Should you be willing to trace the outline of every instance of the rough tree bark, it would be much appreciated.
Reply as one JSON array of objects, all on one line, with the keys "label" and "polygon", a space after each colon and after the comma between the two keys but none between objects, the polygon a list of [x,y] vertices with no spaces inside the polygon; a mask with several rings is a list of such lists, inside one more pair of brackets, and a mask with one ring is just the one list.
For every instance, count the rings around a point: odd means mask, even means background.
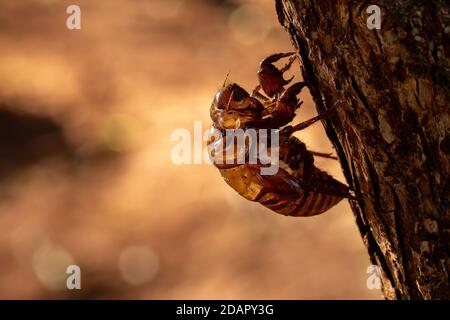
[{"label": "rough tree bark", "polygon": [[[309,86],[319,114],[335,106],[336,113],[323,122],[327,133],[337,152],[348,183],[355,191],[361,201],[351,203],[354,215],[372,262],[382,269],[382,291],[387,299],[450,299],[449,271],[450,267],[450,179],[450,111],[448,103],[450,96],[450,2],[446,0],[381,0],[367,1],[345,0],[276,0],[276,7],[280,22],[287,29],[302,60],[302,73]],[[382,22],[380,31],[367,28],[367,7],[374,4],[380,6]]]}]

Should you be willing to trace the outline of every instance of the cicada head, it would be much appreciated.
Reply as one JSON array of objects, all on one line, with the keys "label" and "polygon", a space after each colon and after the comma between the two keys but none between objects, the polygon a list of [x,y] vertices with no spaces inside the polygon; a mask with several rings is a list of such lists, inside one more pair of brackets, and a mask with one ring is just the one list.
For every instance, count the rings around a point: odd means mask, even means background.
[{"label": "cicada head", "polygon": [[264,109],[263,105],[255,98],[251,97],[247,91],[235,83],[229,83],[218,90],[214,97],[210,111],[212,119],[216,125],[222,129],[232,129],[245,128],[248,122],[260,119],[262,115],[261,114]]}]

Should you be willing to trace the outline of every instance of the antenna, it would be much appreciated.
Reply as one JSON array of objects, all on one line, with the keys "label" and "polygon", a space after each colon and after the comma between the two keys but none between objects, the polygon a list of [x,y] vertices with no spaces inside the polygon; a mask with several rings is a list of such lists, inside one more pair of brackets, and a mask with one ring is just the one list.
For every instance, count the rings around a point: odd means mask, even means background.
[{"label": "antenna", "polygon": [[228,79],[229,75],[231,71],[228,71],[228,72],[223,83],[222,88],[224,88]]},{"label": "antenna", "polygon": [[226,107],[226,110],[228,110],[234,94],[234,91],[232,91],[230,95],[230,97]]}]

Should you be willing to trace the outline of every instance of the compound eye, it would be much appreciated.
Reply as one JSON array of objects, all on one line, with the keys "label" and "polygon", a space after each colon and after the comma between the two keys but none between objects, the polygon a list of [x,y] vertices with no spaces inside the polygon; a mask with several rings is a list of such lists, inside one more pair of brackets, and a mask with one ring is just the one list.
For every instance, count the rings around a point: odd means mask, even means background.
[{"label": "compound eye", "polygon": [[222,88],[224,89],[220,89],[216,94],[214,98],[213,103],[218,109],[227,109],[229,106],[231,102],[231,91],[227,90],[227,88]]},{"label": "compound eye", "polygon": [[247,91],[238,85],[236,84],[232,84],[228,87],[231,93],[231,97],[230,108],[234,110],[243,109],[247,108],[250,104],[250,96]]},{"label": "compound eye", "polygon": [[214,100],[215,105],[220,109],[235,110],[243,109],[247,108],[250,104],[250,97],[248,93],[242,88],[236,84],[231,84],[221,89],[216,93]]},{"label": "compound eye", "polygon": [[217,107],[221,109],[223,104],[223,102],[221,102],[227,99],[224,99],[225,93],[224,94],[223,90],[219,90],[216,94],[214,98],[214,102],[213,102]]}]

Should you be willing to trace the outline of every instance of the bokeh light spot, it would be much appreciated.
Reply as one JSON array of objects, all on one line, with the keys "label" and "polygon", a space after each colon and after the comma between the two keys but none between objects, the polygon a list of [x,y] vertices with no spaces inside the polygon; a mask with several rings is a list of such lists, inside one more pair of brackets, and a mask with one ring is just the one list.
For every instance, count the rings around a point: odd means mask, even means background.
[{"label": "bokeh light spot", "polygon": [[73,264],[73,259],[69,252],[60,246],[50,243],[46,243],[38,248],[33,255],[32,262],[33,268],[40,282],[47,288],[55,291],[63,289],[66,287],[66,281],[67,277],[66,270],[69,265]]},{"label": "bokeh light spot", "polygon": [[140,138],[141,126],[138,120],[131,115],[119,113],[115,113],[105,120],[101,133],[101,138],[105,147],[111,151],[118,152],[118,153],[130,151],[136,147]]},{"label": "bokeh light spot", "polygon": [[230,14],[228,25],[234,40],[243,44],[252,45],[263,41],[267,35],[271,27],[268,17],[260,7],[255,5],[241,5]]},{"label": "bokeh light spot", "polygon": [[152,280],[157,273],[159,268],[159,260],[156,254],[150,248],[143,246],[130,246],[121,252],[119,259],[119,268],[125,282],[135,286],[144,284]]}]

